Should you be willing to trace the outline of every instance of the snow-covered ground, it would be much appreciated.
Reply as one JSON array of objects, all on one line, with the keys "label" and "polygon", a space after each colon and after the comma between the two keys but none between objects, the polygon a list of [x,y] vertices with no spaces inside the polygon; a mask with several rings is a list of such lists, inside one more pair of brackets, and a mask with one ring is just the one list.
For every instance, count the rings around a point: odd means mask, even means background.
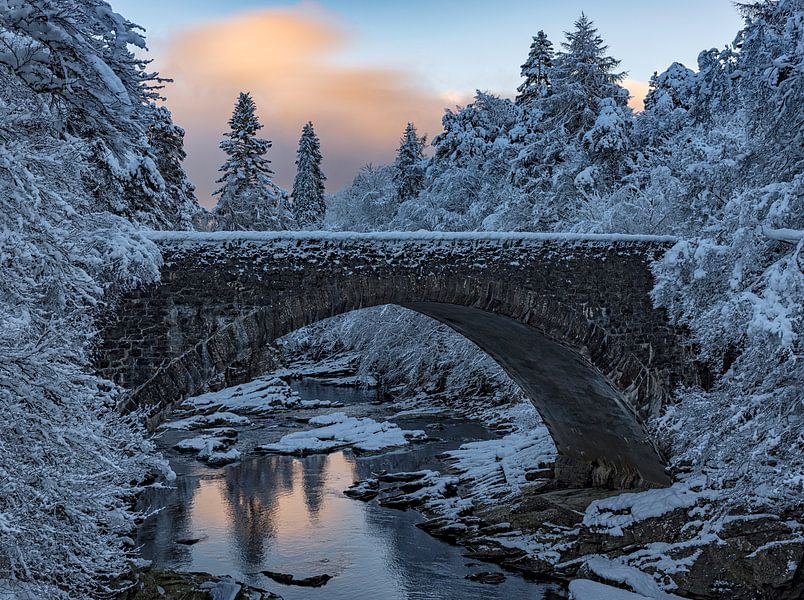
[{"label": "snow-covered ground", "polygon": [[584,579],[577,579],[570,582],[569,587],[570,596],[571,600],[646,600],[650,597],[600,583],[592,580]]}]

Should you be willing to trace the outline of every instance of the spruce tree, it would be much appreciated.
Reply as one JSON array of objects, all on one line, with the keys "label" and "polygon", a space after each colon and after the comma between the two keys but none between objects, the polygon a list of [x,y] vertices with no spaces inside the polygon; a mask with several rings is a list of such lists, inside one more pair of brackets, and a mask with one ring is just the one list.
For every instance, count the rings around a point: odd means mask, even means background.
[{"label": "spruce tree", "polygon": [[551,95],[543,102],[548,118],[552,118],[551,128],[562,128],[568,135],[583,134],[594,125],[602,107],[601,100],[611,99],[619,106],[625,107],[629,96],[627,91],[619,85],[625,77],[625,73],[615,71],[620,61],[606,54],[608,48],[589,18],[584,14],[575,22],[575,31],[566,32],[566,41],[562,43],[564,50],[555,57],[551,74]]},{"label": "spruce tree", "polygon": [[393,180],[395,185],[397,198],[400,202],[417,197],[424,184],[425,175],[423,150],[426,142],[426,136],[419,137],[413,123],[409,122],[406,127],[401,139],[394,165],[394,173]]},{"label": "spruce tree", "polygon": [[275,185],[271,178],[274,172],[269,168],[270,161],[263,156],[271,146],[271,141],[256,137],[256,133],[263,127],[256,115],[256,106],[249,93],[241,93],[229,122],[230,128],[220,146],[229,157],[220,169],[223,175],[217,182],[224,185],[214,193],[221,197],[213,212],[216,221],[214,228],[225,230],[278,230],[291,228],[293,219],[287,204],[287,192]]},{"label": "spruce tree", "polygon": [[230,131],[224,134],[225,138],[220,144],[220,148],[227,154],[228,158],[219,171],[224,174],[216,182],[223,184],[213,195],[221,195],[228,189],[234,193],[253,187],[259,187],[270,182],[273,172],[269,166],[270,161],[263,156],[272,145],[271,141],[256,137],[256,133],[263,127],[256,115],[256,104],[248,92],[241,92],[236,103],[234,111],[229,121]]},{"label": "spruce tree", "polygon": [[533,39],[528,58],[521,68],[521,75],[525,80],[517,89],[518,93],[516,100],[517,105],[528,106],[533,100],[547,96],[550,89],[550,77],[549,72],[552,67],[554,53],[553,46],[544,31],[540,30]]},{"label": "spruce tree", "polygon": [[324,182],[326,178],[321,169],[322,156],[320,150],[320,141],[314,130],[312,122],[308,122],[303,128],[298,147],[296,162],[297,170],[292,191],[293,211],[297,225],[300,229],[314,229],[322,226],[326,209],[324,196],[325,192]]}]

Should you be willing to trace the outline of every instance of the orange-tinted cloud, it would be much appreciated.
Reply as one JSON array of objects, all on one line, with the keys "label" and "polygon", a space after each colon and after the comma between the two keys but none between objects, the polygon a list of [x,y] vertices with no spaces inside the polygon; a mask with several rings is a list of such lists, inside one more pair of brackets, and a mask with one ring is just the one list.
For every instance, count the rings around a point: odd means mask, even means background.
[{"label": "orange-tinted cloud", "polygon": [[334,190],[349,182],[365,161],[386,162],[392,159],[398,139],[407,121],[414,121],[421,132],[437,133],[444,108],[452,104],[417,85],[411,73],[389,69],[348,66],[333,61],[350,40],[349,32],[323,11],[305,7],[298,9],[271,9],[243,14],[221,21],[203,24],[175,35],[156,53],[164,57],[156,67],[176,80],[165,93],[176,122],[185,127],[188,156],[185,167],[197,187],[200,202],[209,205],[217,170],[224,158],[218,147],[238,92],[251,91],[264,127],[261,134],[274,142],[269,154],[278,184],[288,187],[292,182],[296,147],[302,125],[311,119],[321,140],[329,190]]},{"label": "orange-tinted cloud", "polygon": [[[290,9],[269,9],[240,14],[223,20],[201,24],[178,33],[156,49],[157,69],[175,79],[165,92],[176,122],[186,128],[187,172],[197,186],[199,201],[208,206],[215,203],[211,196],[224,157],[218,146],[239,91],[251,91],[264,127],[261,134],[274,142],[269,154],[279,185],[290,187],[295,172],[294,159],[302,124],[312,119],[322,143],[323,167],[328,177],[328,189],[333,191],[348,183],[367,160],[379,164],[392,160],[399,136],[407,122],[413,120],[421,133],[428,133],[430,138],[441,130],[440,122],[445,108],[469,103],[472,95],[461,91],[438,94],[419,86],[413,73],[399,70],[338,64],[339,53],[353,41],[347,28],[328,13],[310,4]],[[647,84],[629,79],[624,83],[632,95],[630,106],[641,111]]]},{"label": "orange-tinted cloud", "polygon": [[649,89],[649,84],[645,82],[630,79],[626,79],[623,83],[623,86],[630,92],[631,96],[629,100],[629,106],[638,113],[644,109],[644,99]]}]

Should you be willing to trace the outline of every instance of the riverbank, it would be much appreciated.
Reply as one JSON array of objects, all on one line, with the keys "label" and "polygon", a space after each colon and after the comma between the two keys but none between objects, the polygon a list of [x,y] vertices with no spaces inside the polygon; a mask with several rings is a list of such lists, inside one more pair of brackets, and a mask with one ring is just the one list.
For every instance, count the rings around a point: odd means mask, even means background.
[{"label": "riverbank", "polygon": [[[636,598],[798,598],[800,593],[801,544],[794,541],[801,531],[792,517],[728,515],[719,519],[707,513],[710,498],[694,481],[636,495],[602,489],[564,489],[553,480],[554,447],[530,403],[478,397],[466,403],[442,394],[419,394],[391,402],[383,400],[365,379],[361,388],[347,387],[358,382],[346,359],[325,365],[301,364],[277,373],[286,378],[315,375],[301,396],[282,380],[271,376],[187,401],[160,436],[163,446],[175,448],[183,507],[202,505],[209,515],[214,502],[235,512],[247,530],[238,533],[240,546],[258,545],[268,523],[279,514],[282,495],[318,515],[324,502],[334,502],[346,513],[365,511],[386,524],[402,510],[406,530],[416,529],[460,547],[450,568],[490,590],[513,573],[531,580],[559,584],[545,588],[555,596],[567,585],[575,598],[601,598],[625,589]],[[173,539],[158,553],[150,552],[155,565],[213,571],[210,556],[225,550],[212,539],[200,539],[176,529],[176,521],[188,521],[188,514],[175,514],[154,527],[153,536]],[[324,572],[304,558],[312,546],[303,544],[295,559],[272,567],[304,579]],[[241,581],[277,592],[275,579],[253,576],[255,571],[240,568]],[[465,426],[466,419],[477,419],[490,429],[451,431]],[[336,575],[326,592],[356,584]],[[180,558],[212,544],[203,561]],[[322,484],[322,472],[339,475]],[[343,402],[344,395],[357,394],[356,401]],[[320,533],[306,522],[308,536]],[[419,537],[413,547],[427,545]],[[343,550],[331,545],[334,555]]]},{"label": "riverbank", "polygon": [[[472,440],[479,441],[500,437],[483,425],[448,409],[433,407],[422,413],[388,402],[379,403],[374,389],[333,385],[328,378],[293,380],[292,387],[269,376],[242,386],[189,400],[163,427],[158,439],[177,475],[174,489],[149,492],[141,501],[140,510],[160,510],[142,524],[136,542],[150,563],[160,569],[228,574],[253,588],[270,590],[289,600],[315,598],[410,598],[417,594],[447,600],[470,597],[500,598],[562,596],[559,586],[530,583],[495,566],[463,557],[461,549],[444,543],[416,527],[423,519],[416,511],[391,511],[373,502],[369,506],[343,495],[355,481],[380,472],[428,470],[443,475],[447,466],[438,456]],[[326,575],[331,577],[320,589],[287,585],[285,574],[299,580]],[[216,452],[238,454],[227,467],[214,457]],[[308,446],[288,445],[288,440],[309,442]],[[216,449],[216,440],[222,440],[227,447]]]},{"label": "riverbank", "polygon": [[[576,578],[589,578],[651,598],[666,598],[668,594],[692,598],[804,598],[804,526],[801,521],[804,505],[784,509],[767,504],[745,508],[728,500],[731,482],[721,480],[716,464],[709,468],[676,461],[673,488],[637,494],[618,494],[609,502],[601,490],[565,490],[550,481],[532,481],[508,497],[484,490],[484,479],[455,464],[461,482],[459,493],[472,497],[472,509],[465,514],[469,520],[482,518],[486,524],[513,523],[518,531],[493,542],[504,546],[501,561],[523,552],[515,568],[527,563],[534,576],[572,581]],[[411,316],[390,307],[391,319],[382,320],[386,307],[369,316],[367,310],[314,326],[291,336],[285,344],[286,356],[330,360],[359,351],[356,366],[360,373],[373,372],[395,383],[400,394],[411,399],[423,393],[428,402],[443,397],[445,401],[479,416],[486,407],[500,404],[500,397],[521,398],[521,392],[486,356],[449,331],[435,327],[423,338],[416,334],[423,324],[410,325]],[[459,542],[472,543],[473,523],[464,521],[450,507],[442,514],[443,500],[436,495],[418,505]],[[796,478],[796,472],[780,473],[779,479],[756,491],[758,496],[773,496],[774,486]],[[600,588],[593,586],[592,598],[600,597]],[[762,463],[775,464],[774,457],[766,456]],[[667,440],[666,431],[656,439]]]}]

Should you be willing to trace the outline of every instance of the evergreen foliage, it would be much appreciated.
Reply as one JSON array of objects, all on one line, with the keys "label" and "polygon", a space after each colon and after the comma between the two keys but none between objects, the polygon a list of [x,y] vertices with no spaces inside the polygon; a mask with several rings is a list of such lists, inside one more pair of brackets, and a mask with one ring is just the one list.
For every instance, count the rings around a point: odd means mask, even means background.
[{"label": "evergreen foliage", "polygon": [[326,210],[325,197],[325,184],[326,178],[321,169],[322,156],[320,149],[320,142],[314,130],[312,122],[308,122],[303,128],[297,152],[296,164],[297,170],[291,195],[293,203],[293,212],[298,227],[302,229],[318,229],[322,226]]},{"label": "evergreen foliage", "polygon": [[393,178],[396,186],[396,194],[399,201],[415,198],[424,185],[424,177],[425,169],[423,152],[426,141],[425,137],[419,137],[413,123],[408,123],[401,139],[394,165],[395,171]]},{"label": "evergreen foliage", "polygon": [[529,106],[534,100],[545,97],[550,93],[551,81],[550,72],[553,65],[554,50],[552,43],[548,38],[544,31],[540,30],[533,39],[527,60],[521,67],[521,76],[525,79],[517,89],[516,103],[521,106]]},{"label": "evergreen foliage", "polygon": [[230,130],[224,134],[225,139],[219,144],[228,157],[219,170],[223,175],[217,180],[223,185],[213,194],[221,197],[214,210],[212,228],[220,230],[279,230],[292,228],[293,224],[287,193],[273,183],[270,162],[265,155],[272,145],[271,141],[257,137],[258,131],[263,128],[256,114],[256,104],[249,93],[241,92],[236,102],[229,124]]},{"label": "evergreen foliage", "polygon": [[257,137],[257,132],[263,128],[256,114],[256,104],[248,92],[240,92],[231,117],[228,122],[230,130],[224,134],[225,139],[220,143],[220,147],[228,157],[219,170],[223,174],[216,182],[224,185],[213,193],[220,196],[225,192],[236,193],[249,188],[260,187],[271,181],[274,172],[270,168],[270,161],[264,157],[272,145],[271,141]]}]

